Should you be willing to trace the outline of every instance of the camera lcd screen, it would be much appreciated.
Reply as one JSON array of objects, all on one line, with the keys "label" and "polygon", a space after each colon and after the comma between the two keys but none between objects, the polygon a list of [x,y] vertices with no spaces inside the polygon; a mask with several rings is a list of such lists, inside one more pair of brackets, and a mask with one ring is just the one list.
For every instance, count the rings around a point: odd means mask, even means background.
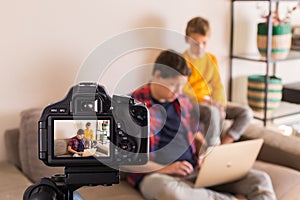
[{"label": "camera lcd screen", "polygon": [[86,158],[86,159],[95,157],[96,158],[109,158],[111,153],[110,149],[112,145],[110,139],[112,136],[112,121],[109,117],[104,119],[103,117],[100,119],[52,119],[53,129],[53,153],[54,159],[69,159]]}]

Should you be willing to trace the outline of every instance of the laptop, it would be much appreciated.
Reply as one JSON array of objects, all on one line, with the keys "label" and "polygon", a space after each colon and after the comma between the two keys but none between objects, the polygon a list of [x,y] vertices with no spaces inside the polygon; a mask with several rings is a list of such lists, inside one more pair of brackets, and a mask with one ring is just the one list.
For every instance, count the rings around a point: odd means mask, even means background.
[{"label": "laptop", "polygon": [[222,184],[237,180],[241,178],[247,174],[252,167],[256,159],[261,148],[263,143],[263,139],[254,139],[245,141],[209,147],[205,156],[194,185],[195,188],[204,187],[208,187]]}]

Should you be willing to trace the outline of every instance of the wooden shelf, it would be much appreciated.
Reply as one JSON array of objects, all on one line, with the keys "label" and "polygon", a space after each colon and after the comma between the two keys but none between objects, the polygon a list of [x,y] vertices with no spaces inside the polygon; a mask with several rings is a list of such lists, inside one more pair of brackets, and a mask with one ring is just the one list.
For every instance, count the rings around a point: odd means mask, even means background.
[{"label": "wooden shelf", "polygon": [[259,62],[265,62],[274,63],[281,62],[285,61],[294,60],[300,59],[300,51],[292,50],[291,50],[287,58],[285,59],[272,59],[268,61],[267,59],[263,57],[259,54],[258,53],[256,54],[234,54],[230,57],[233,59],[236,59],[252,61]]},{"label": "wooden shelf", "polygon": [[[267,116],[266,120],[268,121],[273,120],[290,116],[300,114],[300,106],[299,104],[295,104],[287,102],[281,102],[280,106],[274,111],[270,112],[267,112]],[[254,118],[260,120],[264,120],[264,116],[263,113],[254,112]]]}]

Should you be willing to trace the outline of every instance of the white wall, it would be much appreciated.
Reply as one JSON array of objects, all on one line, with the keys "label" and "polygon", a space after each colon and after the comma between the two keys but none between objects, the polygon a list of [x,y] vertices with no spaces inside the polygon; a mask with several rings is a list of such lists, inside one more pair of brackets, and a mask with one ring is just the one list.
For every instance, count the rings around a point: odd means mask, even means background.
[{"label": "white wall", "polygon": [[76,136],[78,129],[86,130],[86,123],[88,122],[92,122],[90,128],[90,130],[92,130],[94,134],[94,138],[97,131],[96,128],[96,121],[86,120],[55,120],[54,125],[54,140],[59,139],[64,139],[71,138],[75,136]]},{"label": "white wall", "polygon": [[[146,1],[134,0],[91,0],[87,1],[81,0],[46,0],[42,1],[36,0],[19,1],[15,0],[6,1],[0,0],[0,23],[1,27],[0,42],[0,90],[2,94],[0,104],[0,160],[4,160],[6,155],[3,138],[5,130],[18,127],[20,118],[19,114],[22,110],[34,107],[43,107],[48,104],[63,98],[68,90],[78,79],[78,74],[84,61],[96,47],[123,33],[137,28],[150,27],[159,27],[180,33],[184,33],[186,22],[193,17],[198,15],[206,17],[211,23],[212,33],[211,41],[208,45],[209,50],[213,52],[219,60],[223,80],[227,87],[228,58],[229,50],[230,0],[191,0],[187,1],[159,0]],[[112,72],[106,71],[107,75],[98,79],[108,88],[109,92],[126,92],[142,83],[148,81],[152,61],[159,51],[155,49],[144,49],[129,52],[113,60],[109,68]],[[251,27],[255,21],[253,17],[258,14],[254,2],[253,12],[248,6],[239,8],[239,20],[247,28]],[[254,49],[253,38],[253,30],[246,35],[246,41],[250,49]],[[248,73],[252,69],[245,66],[243,71],[236,72],[235,77]],[[178,41],[178,45],[183,48],[184,43]],[[150,38],[144,37],[155,42],[157,38]],[[244,49],[243,45],[238,45],[238,49]],[[126,41],[119,43],[121,48]]]},{"label": "white wall", "polygon": [[[77,74],[83,61],[88,57],[89,53],[99,45],[117,35],[136,28],[149,27],[159,27],[182,33],[184,33],[186,22],[191,18],[198,15],[204,16],[211,21],[213,33],[212,40],[209,47],[219,58],[222,65],[222,70],[225,78],[228,49],[228,40],[229,33],[227,29],[229,21],[229,1],[211,0],[213,1],[201,0],[180,1],[166,0],[162,1],[156,0],[149,1],[131,0],[91,0],[87,1],[81,0],[50,0],[43,1],[35,0],[20,1],[14,0],[8,1],[0,0],[0,22],[1,26],[0,43],[0,89],[1,93],[0,114],[0,160],[4,160],[6,155],[3,138],[4,130],[19,127],[19,115],[22,110],[34,107],[43,107],[48,104],[63,98],[68,90],[77,80]],[[113,72],[117,74],[109,77],[102,77],[102,84],[107,85],[111,93],[115,88],[107,84],[117,82],[122,77],[131,77],[130,82],[120,82],[118,90],[126,92],[137,83],[147,81],[150,72],[149,65],[146,71],[136,70],[128,75],[120,73],[118,69]],[[152,62],[159,50],[151,49],[147,51],[134,51],[113,61],[114,66],[119,65],[119,69],[138,66]],[[137,77],[135,73],[141,73]],[[154,40],[156,38],[148,38]]]}]

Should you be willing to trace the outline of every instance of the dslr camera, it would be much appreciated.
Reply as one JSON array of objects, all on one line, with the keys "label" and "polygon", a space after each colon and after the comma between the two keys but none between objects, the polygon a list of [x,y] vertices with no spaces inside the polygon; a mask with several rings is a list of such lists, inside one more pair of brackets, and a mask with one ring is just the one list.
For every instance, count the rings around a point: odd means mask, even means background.
[{"label": "dslr camera", "polygon": [[[113,95],[112,98],[108,95],[104,87],[93,83],[81,83],[71,88],[65,98],[58,102],[48,106],[43,111],[39,123],[39,159],[49,166],[66,166],[71,167],[80,166],[109,165],[107,166],[134,165],[144,164],[148,161],[149,127],[149,114],[146,106],[130,97]],[[77,157],[72,156],[69,152],[64,152],[67,148],[69,140],[74,136],[79,129],[85,129],[85,124],[89,122],[92,126],[93,138],[90,142],[89,148],[90,152]],[[64,141],[67,145],[63,147],[63,152],[60,148]]]},{"label": "dslr camera", "polygon": [[[119,165],[141,165],[146,163],[149,158],[149,113],[147,107],[143,104],[130,97],[114,95],[110,97],[103,86],[93,83],[78,83],[70,89],[65,98],[60,101],[46,107],[43,111],[38,124],[38,128],[39,146],[38,147],[39,159],[49,166],[65,166],[65,175],[55,175],[50,180],[55,183],[65,196],[60,199],[72,199],[72,192],[84,185],[110,185],[119,183]],[[32,187],[30,191],[26,191],[25,195],[29,198],[29,192],[34,193]],[[87,139],[85,131],[90,134]],[[75,148],[81,148],[80,153]]]}]

